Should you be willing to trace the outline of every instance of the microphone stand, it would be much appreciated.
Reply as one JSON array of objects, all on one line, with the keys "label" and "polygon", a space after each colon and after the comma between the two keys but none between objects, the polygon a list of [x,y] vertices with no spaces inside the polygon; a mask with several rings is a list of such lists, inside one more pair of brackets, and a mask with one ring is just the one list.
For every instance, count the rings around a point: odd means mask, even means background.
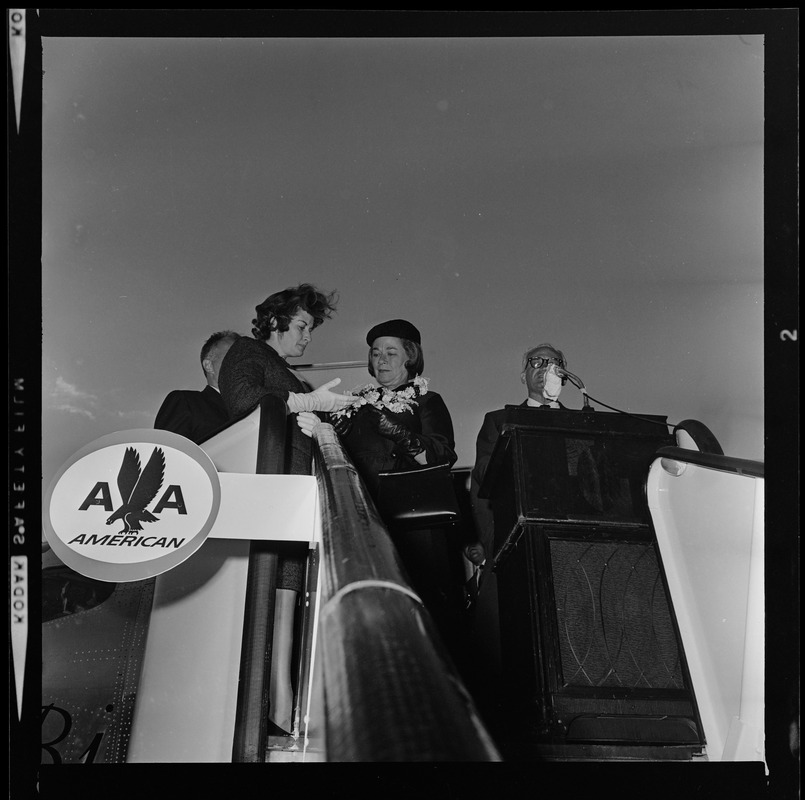
[{"label": "microphone stand", "polygon": [[583,382],[579,377],[563,368],[560,368],[560,372],[564,376],[575,386],[580,390],[583,396],[583,404],[584,410],[594,410],[590,405],[587,391]]}]

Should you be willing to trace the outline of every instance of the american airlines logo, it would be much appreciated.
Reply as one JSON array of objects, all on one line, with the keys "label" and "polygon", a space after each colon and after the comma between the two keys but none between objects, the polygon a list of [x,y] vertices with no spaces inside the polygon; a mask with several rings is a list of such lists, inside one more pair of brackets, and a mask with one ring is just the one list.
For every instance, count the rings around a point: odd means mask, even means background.
[{"label": "american airlines logo", "polygon": [[200,547],[212,526],[220,503],[220,486],[214,465],[199,447],[183,437],[168,432],[148,429],[122,432],[103,437],[77,453],[65,464],[48,492],[45,511],[46,535],[57,554],[68,566],[90,577],[114,581],[136,580],[154,575],[181,562]]},{"label": "american airlines logo", "polygon": [[106,520],[106,525],[123,525],[117,535],[79,534],[68,544],[105,544],[111,546],[180,546],[184,541],[173,538],[169,541],[164,537],[138,535],[143,529],[142,523],[152,523],[161,521],[157,515],[169,508],[180,514],[188,514],[181,486],[176,484],[169,485],[151,511],[146,507],[154,501],[164,482],[165,462],[164,449],[155,447],[144,469],[141,469],[140,455],[134,447],[127,447],[117,478],[117,488],[119,492],[119,505],[115,508],[109,483],[105,481],[98,481],[79,507],[79,511],[86,511],[95,506],[100,506],[105,512],[112,512]]}]

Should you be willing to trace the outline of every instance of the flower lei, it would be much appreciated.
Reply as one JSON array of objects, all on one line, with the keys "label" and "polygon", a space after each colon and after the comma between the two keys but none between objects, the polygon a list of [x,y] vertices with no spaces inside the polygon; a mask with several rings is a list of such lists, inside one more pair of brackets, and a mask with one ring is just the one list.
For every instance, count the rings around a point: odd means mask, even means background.
[{"label": "flower lei", "polygon": [[350,417],[364,406],[369,405],[382,411],[387,410],[394,413],[409,412],[413,413],[412,406],[418,404],[417,398],[427,393],[429,379],[418,376],[413,379],[412,384],[401,390],[392,390],[369,384],[359,388],[352,389],[349,393],[355,397],[351,404],[333,414],[338,417]]}]

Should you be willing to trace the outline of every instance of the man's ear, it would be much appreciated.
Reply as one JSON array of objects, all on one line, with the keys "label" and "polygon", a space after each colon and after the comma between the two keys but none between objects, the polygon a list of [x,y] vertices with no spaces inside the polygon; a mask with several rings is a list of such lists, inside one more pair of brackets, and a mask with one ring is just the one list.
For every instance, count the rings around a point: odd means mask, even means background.
[{"label": "man's ear", "polygon": [[215,372],[213,363],[211,359],[207,358],[202,361],[202,365],[203,369],[206,373],[210,375],[214,375],[214,371]]},{"label": "man's ear", "polygon": [[521,383],[525,384],[526,380],[525,372],[522,372],[520,377],[521,379]]}]

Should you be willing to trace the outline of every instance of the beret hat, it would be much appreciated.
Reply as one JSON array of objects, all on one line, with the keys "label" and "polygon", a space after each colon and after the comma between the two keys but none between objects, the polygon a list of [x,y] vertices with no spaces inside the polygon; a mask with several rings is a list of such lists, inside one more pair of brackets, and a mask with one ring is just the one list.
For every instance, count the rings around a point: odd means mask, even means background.
[{"label": "beret hat", "polygon": [[402,319],[395,319],[378,324],[371,328],[366,337],[367,344],[371,347],[374,341],[378,338],[384,336],[389,336],[413,341],[421,345],[421,336],[419,330],[412,324],[406,320]]}]

